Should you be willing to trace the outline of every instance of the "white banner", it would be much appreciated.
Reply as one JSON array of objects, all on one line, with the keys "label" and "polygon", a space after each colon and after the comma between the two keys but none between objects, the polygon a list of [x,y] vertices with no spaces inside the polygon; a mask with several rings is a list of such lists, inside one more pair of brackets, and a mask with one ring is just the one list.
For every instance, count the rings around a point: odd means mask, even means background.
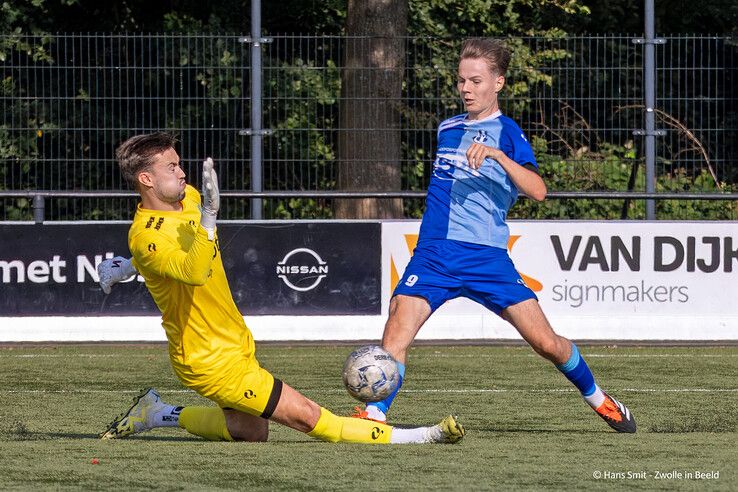
[{"label": "white banner", "polygon": [[[577,339],[637,339],[705,340],[738,339],[738,303],[735,292],[738,285],[738,228],[733,222],[662,222],[512,221],[510,225],[511,236],[508,249],[517,269],[529,287],[535,291],[545,312],[558,334]],[[518,338],[516,331],[504,321],[474,302],[460,298],[448,302],[432,316],[420,333],[419,338]],[[418,237],[419,221],[398,221],[383,223],[383,313],[386,314],[391,293],[409,260]]]}]

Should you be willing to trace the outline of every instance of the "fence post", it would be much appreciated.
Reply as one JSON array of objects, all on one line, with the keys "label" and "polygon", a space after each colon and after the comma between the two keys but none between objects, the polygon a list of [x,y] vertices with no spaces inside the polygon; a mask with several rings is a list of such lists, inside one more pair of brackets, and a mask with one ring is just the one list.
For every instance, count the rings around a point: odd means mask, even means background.
[{"label": "fence post", "polygon": [[[251,7],[251,133],[250,137],[251,143],[251,186],[253,192],[263,192],[262,160],[263,141],[262,126],[262,64],[261,41],[261,0],[251,0]],[[262,198],[251,198],[251,219],[262,219]]]},{"label": "fence post", "polygon": [[35,224],[41,224],[44,222],[45,212],[45,200],[42,195],[36,194],[38,195],[33,195],[32,204],[33,216]]},{"label": "fence post", "polygon": [[[645,0],[645,7],[645,96],[645,130],[646,192],[650,193],[655,192],[655,116],[654,112],[655,100],[655,66],[654,39],[655,29],[654,0]],[[646,200],[646,220],[655,220],[655,200]]]},{"label": "fence post", "polygon": [[[644,77],[645,128],[633,131],[634,135],[645,136],[645,165],[646,193],[654,193],[656,180],[655,162],[656,154],[655,137],[665,135],[665,130],[655,129],[655,44],[663,44],[667,41],[663,38],[655,38],[655,25],[654,0],[645,0],[644,31],[646,37],[632,39],[633,44],[644,44],[644,63],[643,67]],[[646,220],[656,220],[655,205],[655,199],[646,199]]]}]

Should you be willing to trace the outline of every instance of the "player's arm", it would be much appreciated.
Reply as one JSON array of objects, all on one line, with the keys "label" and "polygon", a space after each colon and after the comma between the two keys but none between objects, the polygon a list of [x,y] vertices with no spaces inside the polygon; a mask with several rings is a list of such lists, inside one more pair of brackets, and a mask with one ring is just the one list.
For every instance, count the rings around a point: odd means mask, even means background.
[{"label": "player's arm", "polygon": [[215,241],[209,240],[207,231],[201,225],[195,233],[195,237],[188,251],[182,250],[180,245],[155,231],[144,231],[132,239],[133,265],[146,276],[147,271],[191,285],[202,285],[207,281],[213,259],[217,252]]},{"label": "player's arm", "polygon": [[467,160],[470,166],[474,169],[478,169],[483,163],[485,158],[491,158],[498,162],[506,172],[519,191],[523,193],[530,198],[537,201],[544,200],[547,192],[547,188],[544,181],[535,170],[529,169],[513,160],[500,149],[487,146],[475,142],[469,148],[466,153]]},{"label": "player's arm", "polygon": [[[134,244],[145,246],[136,248],[138,255],[135,261],[144,267],[152,270],[161,275],[194,285],[203,285],[207,279],[215,249],[214,242],[207,239],[207,231],[203,229],[198,234],[190,250],[186,253],[180,250],[161,237],[153,234],[140,235],[136,237]],[[138,272],[134,264],[134,258],[128,259],[121,256],[104,260],[98,267],[99,283],[105,294],[109,294],[113,285],[126,280]]]}]

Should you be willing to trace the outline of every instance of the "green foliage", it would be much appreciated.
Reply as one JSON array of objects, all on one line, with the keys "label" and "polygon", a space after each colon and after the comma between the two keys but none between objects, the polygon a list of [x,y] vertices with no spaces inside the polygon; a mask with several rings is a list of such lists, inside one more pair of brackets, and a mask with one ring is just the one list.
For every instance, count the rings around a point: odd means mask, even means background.
[{"label": "green foliage", "polygon": [[282,0],[278,2],[262,1],[262,23],[266,31],[273,33],[320,33],[334,35],[342,34],[344,28],[347,10],[347,0]]},{"label": "green foliage", "polygon": [[[324,69],[316,70],[315,62],[296,58],[288,62],[283,62],[275,69],[275,76],[268,78],[269,93],[273,96],[268,100],[266,111],[275,118],[270,122],[276,133],[268,139],[268,154],[272,159],[266,165],[265,174],[272,177],[269,184],[270,190],[318,190],[333,189],[335,182],[335,151],[329,139],[330,135],[326,129],[334,128],[337,120],[337,103],[340,92],[340,71],[333,60],[328,60]],[[331,205],[323,200],[307,199],[285,199],[278,200],[273,211],[275,218],[325,218],[332,216]],[[310,176],[308,180],[300,179],[303,172]],[[295,162],[288,166],[282,165],[282,161]],[[299,170],[290,168],[295,165],[300,166]]]},{"label": "green foliage", "polygon": [[[576,0],[567,1],[549,0],[520,0],[511,2],[506,0],[434,0],[430,1],[410,1],[409,34],[422,38],[434,38],[434,42],[427,43],[427,56],[419,56],[414,68],[418,82],[417,91],[427,97],[441,98],[446,103],[444,108],[449,116],[462,111],[455,85],[458,55],[463,40],[470,37],[506,37],[509,46],[513,51],[506,88],[502,95],[502,103],[507,98],[512,98],[508,112],[521,109],[529,103],[528,94],[539,84],[551,85],[551,77],[533,68],[569,56],[563,49],[531,49],[522,38],[526,36],[538,36],[547,39],[562,38],[567,34],[559,29],[548,27],[540,21],[525,15],[523,11],[527,9],[553,8],[574,16],[587,14],[588,9]],[[443,115],[435,115],[442,119]]]},{"label": "green foliage", "polygon": [[[44,30],[39,26],[48,13],[46,8],[47,0],[32,0],[30,1],[1,1],[0,6],[0,63],[4,62],[15,52],[25,55],[32,61],[38,61],[53,62],[47,50],[52,38],[44,35],[37,44],[31,43],[24,35],[29,33],[44,34]],[[77,0],[64,0],[64,5],[73,5]]]},{"label": "green foliage", "polygon": [[[642,168],[638,169],[632,190],[628,188],[633,170],[639,163],[635,158],[636,152],[632,145],[624,146],[601,144],[601,151],[597,153],[587,151],[565,158],[545,153],[545,141],[534,138],[531,143],[535,150],[541,176],[546,183],[549,191],[645,191],[645,178]],[[528,219],[645,219],[645,200],[561,199],[548,199],[543,202],[521,199],[510,211],[510,218]],[[657,200],[656,205],[657,218],[677,218],[681,220],[734,220],[738,211],[734,202],[723,200]],[[735,192],[738,188],[724,183],[718,188],[708,171],[702,170],[695,177],[680,167],[671,173],[657,176],[656,192]]]},{"label": "green foliage", "polygon": [[[39,155],[38,144],[45,131],[53,128],[53,124],[46,121],[38,102],[21,97],[25,94],[25,89],[19,86],[12,76],[8,75],[0,81],[0,98],[17,98],[14,103],[6,106],[5,121],[18,122],[13,126],[6,124],[0,124],[0,163],[0,189],[6,188],[4,184],[10,181],[16,184],[15,189],[33,189],[37,187],[28,174]],[[27,198],[5,199],[0,200],[0,216],[7,220],[27,220],[31,218],[30,202]],[[19,126],[27,129],[18,130]]]},{"label": "green foliage", "polygon": [[271,217],[275,219],[308,219],[323,218],[327,219],[333,217],[333,208],[330,200],[305,198],[289,198],[287,199],[281,199],[276,201],[271,212]]},{"label": "green foliage", "polygon": [[447,35],[451,38],[461,38],[473,36],[507,36],[540,35],[552,27],[548,23],[546,18],[538,15],[539,12],[559,11],[565,15],[580,16],[589,14],[589,8],[579,0],[410,0],[410,30],[413,34],[432,36]]},{"label": "green foliage", "polygon": [[190,33],[205,32],[205,27],[204,22],[187,13],[177,12],[169,12],[164,15],[163,20],[163,27],[166,32],[181,33]]},{"label": "green foliage", "polygon": [[[663,217],[677,217],[681,219],[696,220],[735,220],[738,215],[738,202],[710,200],[699,201],[691,200],[664,200],[657,203],[657,215]],[[708,171],[702,169],[698,175],[692,176],[683,168],[679,168],[666,175],[659,176],[657,182],[657,191],[672,192],[702,192],[713,193],[738,191],[738,186],[721,183],[719,188]]]},{"label": "green foliage", "polygon": [[[165,70],[143,72],[138,89],[149,97],[166,96],[161,119],[132,122],[101,104],[101,91],[81,78],[66,100],[63,113],[45,98],[30,99],[23,72],[9,70],[0,81],[0,96],[14,100],[4,110],[13,127],[0,124],[0,189],[10,183],[15,188],[55,188],[62,181],[74,188],[105,189],[121,181],[97,163],[91,145],[111,146],[125,131],[92,142],[59,129],[85,127],[116,128],[157,126],[163,128],[234,127],[234,121],[248,121],[248,72],[242,68],[242,53],[223,37],[215,39],[211,50],[198,49],[197,44],[162,42],[159,53],[152,48],[143,55]],[[409,36],[413,36],[411,76],[405,78],[403,89],[408,101],[400,110],[403,128],[431,132],[443,118],[463,111],[455,87],[457,55],[463,38],[478,36],[504,37],[514,51],[501,101],[504,111],[516,117],[532,111],[533,96],[553,83],[551,75],[532,68],[566,61],[573,54],[546,43],[530,43],[529,36],[555,40],[592,25],[592,18],[606,19],[606,12],[631,13],[641,6],[625,1],[599,3],[582,0],[409,0]],[[329,190],[335,187],[336,148],[340,87],[340,60],[330,38],[309,41],[296,41],[294,52],[270,51],[265,72],[265,126],[276,132],[265,140],[267,190]],[[49,31],[143,31],[176,33],[243,32],[249,29],[249,3],[239,0],[206,3],[177,0],[167,3],[133,0],[124,3],[87,0],[0,0],[0,63],[10,60],[56,68],[65,60],[54,60],[55,39]],[[633,144],[620,147],[607,142],[596,142],[596,150],[570,143],[574,150],[549,149],[544,139],[533,139],[543,175],[551,190],[582,191],[627,190],[638,154]],[[278,3],[263,2],[264,33],[297,32],[342,33],[346,15],[346,0],[288,0]],[[622,200],[548,200],[542,203],[523,200],[510,211],[513,217],[621,218],[624,206]],[[425,190],[434,150],[429,142],[418,144],[411,138],[402,142],[402,189]],[[657,201],[659,218],[736,218],[736,204],[723,201]],[[657,183],[659,191],[735,191],[735,185],[718,187],[704,170],[696,174],[665,161]],[[291,199],[276,201],[267,213],[276,218],[311,218],[332,216],[330,202],[312,199]],[[700,15],[721,17],[717,25],[727,25],[736,11],[728,0],[717,0],[700,7]],[[11,219],[31,217],[28,199],[0,201],[0,216]],[[240,169],[223,172],[224,189],[249,189],[249,174]],[[80,213],[80,218],[125,217],[108,200]],[[249,139],[237,137],[229,145],[229,158],[247,161]],[[62,159],[71,155],[80,155],[89,163],[73,163],[66,170],[49,164],[47,157]],[[223,209],[224,218],[242,218],[248,208],[244,203],[234,201]],[[643,200],[625,203],[626,218],[644,217]],[[421,217],[423,208],[422,200],[404,200],[407,217]],[[95,51],[85,63],[93,66],[105,62],[106,50]],[[73,200],[57,200],[58,209],[76,213]],[[166,84],[189,96],[173,98],[161,87]],[[633,183],[636,191],[645,188],[642,168]],[[122,84],[127,78],[105,80],[102,87]],[[691,16],[682,16],[681,23],[690,22]],[[300,46],[301,42],[319,45]]]}]

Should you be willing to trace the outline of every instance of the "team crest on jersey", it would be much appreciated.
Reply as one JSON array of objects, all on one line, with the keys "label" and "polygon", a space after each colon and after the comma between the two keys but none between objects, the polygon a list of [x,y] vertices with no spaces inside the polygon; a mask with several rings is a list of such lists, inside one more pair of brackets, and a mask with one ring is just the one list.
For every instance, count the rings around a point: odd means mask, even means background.
[{"label": "team crest on jersey", "polygon": [[487,141],[488,137],[487,132],[483,130],[478,130],[477,134],[476,135],[473,139],[474,142],[477,143],[481,144]]}]

